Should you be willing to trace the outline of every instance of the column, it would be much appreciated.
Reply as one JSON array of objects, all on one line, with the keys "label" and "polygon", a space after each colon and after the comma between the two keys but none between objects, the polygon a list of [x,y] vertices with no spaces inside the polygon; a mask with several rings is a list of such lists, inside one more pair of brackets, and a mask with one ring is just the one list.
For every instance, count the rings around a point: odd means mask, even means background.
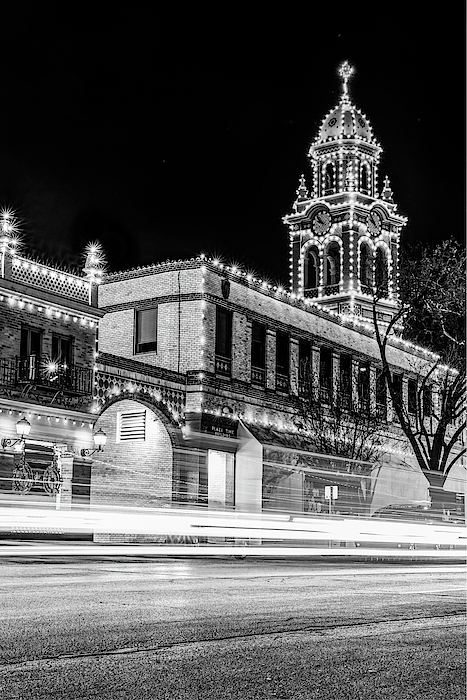
[{"label": "column", "polygon": [[58,464],[61,480],[60,490],[56,496],[56,509],[65,510],[70,510],[72,502],[72,488],[73,466],[73,462],[74,454],[63,450],[58,457]]},{"label": "column", "polygon": [[371,415],[376,415],[376,367],[370,364],[369,385],[370,407],[370,411]]},{"label": "column", "polygon": [[233,316],[232,341],[232,377],[241,381],[250,382],[251,376],[251,322],[247,321],[246,316],[235,312]]},{"label": "column", "polygon": [[340,389],[340,354],[336,351],[332,350],[332,403],[335,407],[337,405]]},{"label": "column", "polygon": [[289,379],[290,393],[294,395],[298,395],[299,373],[299,343],[298,339],[294,338],[290,338],[289,367]]},{"label": "column", "polygon": [[318,346],[312,345],[311,352],[311,368],[312,374],[311,378],[312,392],[312,399],[317,402],[319,399],[319,388],[320,366],[320,349]]},{"label": "column", "polygon": [[351,363],[351,373],[352,395],[352,405],[353,409],[358,408],[360,403],[359,398],[358,388],[359,372],[359,361],[352,358]]},{"label": "column", "polygon": [[402,378],[402,402],[403,412],[408,419],[408,379],[405,375]]},{"label": "column", "polygon": [[274,330],[267,328],[266,331],[266,388],[275,390],[276,386],[276,333]]}]

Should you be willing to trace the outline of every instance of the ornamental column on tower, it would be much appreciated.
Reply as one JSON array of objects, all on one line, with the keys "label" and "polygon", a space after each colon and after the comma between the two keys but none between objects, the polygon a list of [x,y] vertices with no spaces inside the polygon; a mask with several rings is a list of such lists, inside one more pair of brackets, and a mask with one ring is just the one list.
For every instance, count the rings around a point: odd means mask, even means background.
[{"label": "ornamental column on tower", "polygon": [[308,153],[311,166],[311,191],[307,187],[305,176],[301,176],[292,213],[284,217],[290,236],[290,283],[292,292],[300,298],[311,298],[322,307],[339,313],[371,320],[373,300],[376,291],[378,319],[388,323],[398,308],[399,274],[398,269],[400,232],[408,220],[397,212],[388,178],[379,184],[378,171],[382,148],[375,138],[367,117],[351,103],[348,83],[355,69],[346,62],[338,68],[343,87],[338,104],[326,115]]}]

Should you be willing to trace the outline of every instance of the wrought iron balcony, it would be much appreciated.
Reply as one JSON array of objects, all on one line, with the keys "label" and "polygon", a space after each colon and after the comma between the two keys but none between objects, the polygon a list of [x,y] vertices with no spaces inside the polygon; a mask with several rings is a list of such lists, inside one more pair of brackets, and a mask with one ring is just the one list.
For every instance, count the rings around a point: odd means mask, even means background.
[{"label": "wrought iron balcony", "polygon": [[48,358],[35,355],[24,357],[17,357],[9,359],[0,358],[0,385],[7,388],[24,389],[29,386],[53,389],[83,395],[90,394],[92,390],[92,368],[75,365],[68,365],[64,363],[54,362]]},{"label": "wrought iron balcony", "polygon": [[318,288],[316,287],[312,287],[314,288],[310,288],[304,289],[304,297],[309,298],[317,298],[318,296]]}]

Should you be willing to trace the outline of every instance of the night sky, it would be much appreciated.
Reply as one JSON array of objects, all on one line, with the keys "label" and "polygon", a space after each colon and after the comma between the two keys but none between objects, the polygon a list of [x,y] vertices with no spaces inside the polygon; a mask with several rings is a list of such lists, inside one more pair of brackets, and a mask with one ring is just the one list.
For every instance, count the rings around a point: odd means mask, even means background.
[{"label": "night sky", "polygon": [[379,181],[388,173],[399,211],[410,218],[404,241],[433,243],[450,236],[465,241],[465,29],[464,2],[438,3],[428,12],[428,2],[384,3],[328,3],[320,11],[287,4],[274,16],[270,8],[252,15],[253,6],[220,5],[209,13],[174,4],[171,12],[161,3],[66,4],[66,15],[41,3],[26,5],[2,28],[2,144],[0,164],[0,204],[13,208],[22,222],[25,253],[64,267],[80,268],[83,248],[90,241],[99,240],[107,254],[109,271],[200,254],[215,255],[277,282],[288,280],[288,236],[281,217],[290,212],[301,172],[309,176],[306,154],[324,115],[337,103],[340,92],[337,66],[346,59],[357,69],[349,87],[352,100],[367,116],[384,150]]}]

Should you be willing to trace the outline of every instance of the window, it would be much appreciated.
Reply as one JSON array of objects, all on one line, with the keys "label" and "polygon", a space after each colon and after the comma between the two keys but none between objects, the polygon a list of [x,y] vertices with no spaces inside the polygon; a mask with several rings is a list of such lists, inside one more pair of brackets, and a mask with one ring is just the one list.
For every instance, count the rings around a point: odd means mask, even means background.
[{"label": "window", "polygon": [[350,409],[352,401],[351,402],[352,392],[351,369],[351,356],[344,354],[340,354],[340,397],[343,408]]},{"label": "window", "polygon": [[40,331],[23,326],[21,329],[20,346],[20,359],[18,365],[18,377],[20,381],[31,381],[39,379],[40,362],[42,339],[42,335]]},{"label": "window", "polygon": [[252,326],[251,364],[251,378],[253,382],[260,384],[264,384],[265,380],[265,369],[266,347],[266,330],[264,325],[253,321]]},{"label": "window", "polygon": [[332,241],[327,248],[326,261],[326,285],[334,285],[339,283],[340,279],[340,248],[338,242]]},{"label": "window", "polygon": [[153,351],[157,351],[157,308],[151,308],[147,309],[135,310],[135,354]]},{"label": "window", "polygon": [[230,376],[231,372],[232,342],[232,312],[220,307],[216,307],[216,317],[215,364],[215,369],[216,373],[226,376]]},{"label": "window", "polygon": [[408,412],[411,414],[416,414],[417,410],[417,382],[413,379],[408,379]]},{"label": "window", "polygon": [[320,348],[320,367],[319,384],[320,398],[321,402],[329,404],[331,400],[332,374],[332,354],[330,349],[326,348]]},{"label": "window", "polygon": [[252,349],[251,356],[252,366],[265,369],[265,361],[266,331],[265,326],[259,323],[253,322],[252,325]]},{"label": "window", "polygon": [[319,276],[319,256],[317,248],[313,246],[306,253],[304,264],[304,290],[306,295],[307,290],[318,288]]},{"label": "window", "polygon": [[362,167],[361,172],[361,191],[365,194],[370,194],[369,189],[369,174],[368,167],[365,163]]},{"label": "window", "polygon": [[382,370],[381,369],[377,371],[376,378],[376,407],[377,415],[380,419],[387,420],[387,392],[386,379]]},{"label": "window", "polygon": [[360,404],[362,409],[369,409],[370,387],[370,368],[369,363],[360,362],[359,366],[358,375],[358,392]]},{"label": "window", "polygon": [[289,338],[288,334],[277,330],[276,337],[276,388],[279,390],[288,392],[289,362]]},{"label": "window", "polygon": [[325,171],[325,194],[330,194],[334,193],[335,184],[334,183],[334,169],[331,163],[327,163]]},{"label": "window", "polygon": [[25,358],[31,355],[40,356],[41,354],[41,333],[40,331],[29,328],[23,326],[21,329],[20,350],[20,357]]},{"label": "window", "polygon": [[387,260],[385,254],[380,246],[376,251],[375,266],[375,285],[378,291],[383,297],[387,297],[388,293],[388,267]]},{"label": "window", "polygon": [[67,338],[55,335],[52,335],[52,361],[62,365],[65,369],[72,364],[72,338]]},{"label": "window", "polygon": [[402,375],[397,374],[393,374],[393,380],[392,380],[395,397],[395,404],[402,407]]},{"label": "window", "polygon": [[120,442],[132,440],[145,440],[146,436],[146,410],[141,411],[137,411],[121,413],[118,414],[117,423],[117,442]]},{"label": "window", "polygon": [[426,384],[423,389],[423,412],[425,416],[431,416],[433,412],[433,406],[432,387]]},{"label": "window", "polygon": [[311,343],[305,340],[299,340],[299,391],[301,395],[307,394],[311,394],[312,374],[312,366]]}]

